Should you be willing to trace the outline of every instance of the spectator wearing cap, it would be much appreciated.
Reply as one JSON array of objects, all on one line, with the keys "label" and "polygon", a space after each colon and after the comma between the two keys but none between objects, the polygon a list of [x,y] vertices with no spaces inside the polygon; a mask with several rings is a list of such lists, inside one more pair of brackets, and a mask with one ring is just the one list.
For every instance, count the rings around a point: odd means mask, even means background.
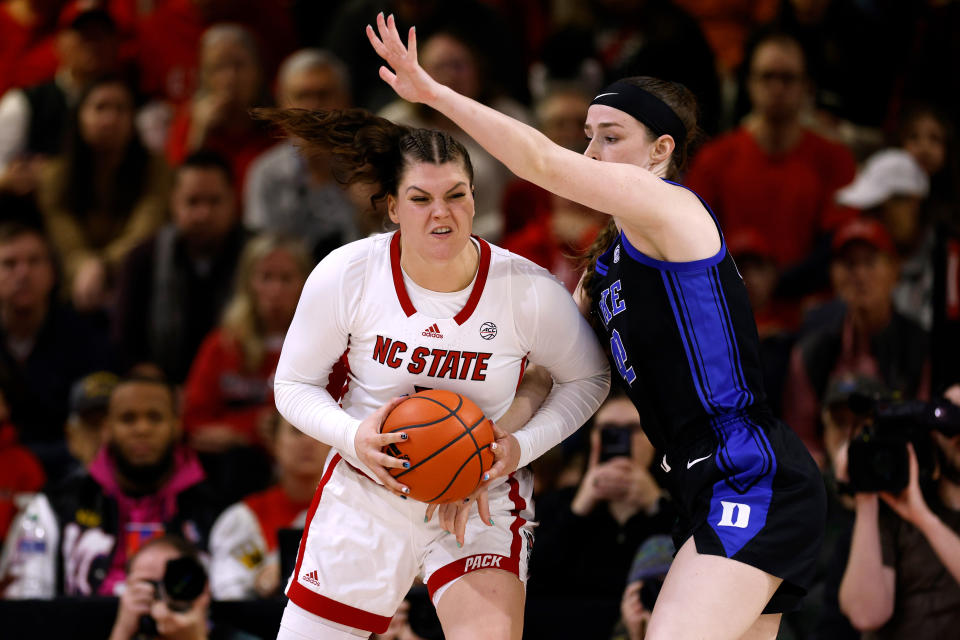
[{"label": "spectator wearing cap", "polygon": [[14,88],[6,92],[0,100],[0,190],[23,194],[32,192],[36,186],[43,159],[61,152],[69,120],[69,114],[87,84],[101,75],[116,71],[118,67],[118,39],[114,22],[105,10],[71,2],[64,10],[59,21],[60,29],[56,39],[59,61],[54,79],[22,89]]},{"label": "spectator wearing cap", "polygon": [[69,452],[84,467],[90,464],[105,441],[105,420],[110,396],[119,379],[116,374],[106,371],[99,371],[87,375],[74,383],[70,393],[70,411],[66,425],[66,439]]},{"label": "spectator wearing cap", "polygon": [[841,227],[834,236],[831,276],[835,293],[844,304],[842,313],[802,338],[792,351],[784,398],[784,416],[820,463],[825,463],[823,436],[819,421],[821,403],[830,377],[839,374],[860,374],[876,378],[904,398],[925,398],[929,396],[929,337],[921,327],[895,309],[892,298],[897,279],[896,251],[889,234],[880,222],[866,218],[858,218]]},{"label": "spectator wearing cap", "polygon": [[694,159],[684,182],[709,204],[728,236],[746,227],[755,228],[770,245],[781,273],[779,289],[794,298],[815,291],[826,285],[829,256],[829,234],[841,220],[853,216],[834,205],[835,190],[854,179],[855,160],[848,149],[817,134],[805,127],[801,116],[809,101],[811,89],[804,50],[792,36],[773,32],[760,39],[747,63],[749,67],[748,85],[752,108],[740,127],[705,144]]},{"label": "spectator wearing cap", "polygon": [[52,251],[48,240],[42,232],[18,223],[0,223],[0,377],[10,382],[8,398],[12,420],[19,430],[20,441],[31,449],[42,461],[51,480],[59,478],[70,459],[64,439],[64,427],[68,411],[69,392],[73,382],[90,372],[110,368],[113,362],[105,330],[65,305],[59,304],[53,294],[56,282]]},{"label": "spectator wearing cap", "polygon": [[[244,195],[244,222],[248,229],[259,231],[268,231],[301,237],[309,244],[314,256],[318,261],[334,249],[359,237],[356,208],[331,173],[329,158],[317,154],[305,159],[290,140],[284,140],[259,156],[251,165]],[[278,73],[276,98],[279,107],[318,110],[340,109],[352,106],[349,71],[343,63],[329,52],[317,49],[301,49],[285,60]]]},{"label": "spectator wearing cap", "polygon": [[929,331],[933,321],[933,283],[934,279],[933,254],[936,241],[932,225],[923,218],[923,203],[929,192],[929,177],[922,167],[910,153],[901,149],[888,149],[875,154],[868,159],[854,181],[837,193],[837,203],[860,210],[865,214],[882,222],[890,234],[899,258],[900,276],[894,292],[894,303],[899,311],[912,319]]},{"label": "spectator wearing cap", "polygon": [[727,249],[734,258],[747,290],[760,338],[761,359],[769,405],[777,416],[782,412],[781,400],[790,354],[795,338],[795,332],[799,324],[799,312],[797,303],[774,296],[780,273],[772,246],[756,228],[746,227],[726,236]]},{"label": "spectator wearing cap", "polygon": [[622,597],[620,606],[621,618],[612,635],[610,640],[643,640],[656,597],[672,562],[676,550],[670,535],[656,534],[646,539],[637,551],[627,576],[627,585]]}]

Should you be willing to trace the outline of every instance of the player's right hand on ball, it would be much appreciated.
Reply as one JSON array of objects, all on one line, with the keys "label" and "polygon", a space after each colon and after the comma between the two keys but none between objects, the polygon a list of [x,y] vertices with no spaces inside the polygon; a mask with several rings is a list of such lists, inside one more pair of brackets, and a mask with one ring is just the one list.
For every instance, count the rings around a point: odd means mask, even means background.
[{"label": "player's right hand on ball", "polygon": [[388,470],[403,468],[410,463],[384,453],[381,449],[390,444],[401,442],[408,437],[404,432],[397,432],[381,435],[380,430],[386,418],[395,407],[405,400],[405,395],[393,399],[362,421],[359,426],[354,440],[355,450],[359,459],[375,476],[382,484],[398,496],[406,497],[409,492],[409,488],[403,485],[391,476]]}]

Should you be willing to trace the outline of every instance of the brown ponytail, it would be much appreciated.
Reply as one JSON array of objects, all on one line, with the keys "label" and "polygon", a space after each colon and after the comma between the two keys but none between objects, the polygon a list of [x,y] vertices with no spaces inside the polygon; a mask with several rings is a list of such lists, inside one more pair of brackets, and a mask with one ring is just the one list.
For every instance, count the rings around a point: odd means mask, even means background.
[{"label": "brown ponytail", "polygon": [[606,226],[599,233],[594,241],[584,254],[580,257],[579,261],[578,268],[584,270],[584,275],[581,282],[582,290],[583,295],[589,298],[592,282],[596,275],[595,265],[598,258],[614,244],[620,232],[614,220],[611,216]]},{"label": "brown ponytail", "polygon": [[325,111],[293,109],[259,108],[252,111],[254,117],[277,125],[289,136],[297,139],[297,144],[306,157],[321,155],[329,157],[334,178],[340,183],[347,186],[359,183],[374,184],[380,187],[371,197],[373,208],[389,194],[396,195],[403,172],[409,162],[424,162],[439,164],[450,162],[461,162],[472,187],[473,181],[473,168],[466,148],[447,133],[398,125],[363,109],[355,108]]}]

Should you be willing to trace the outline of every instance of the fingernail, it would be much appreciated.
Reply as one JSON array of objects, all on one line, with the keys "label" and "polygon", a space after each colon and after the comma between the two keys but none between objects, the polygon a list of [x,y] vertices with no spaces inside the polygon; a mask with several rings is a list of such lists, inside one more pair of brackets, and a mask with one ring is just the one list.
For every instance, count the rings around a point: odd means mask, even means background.
[{"label": "fingernail", "polygon": [[402,499],[406,500],[408,499],[407,496],[403,495],[399,497],[403,498]]},{"label": "fingernail", "polygon": [[444,533],[445,535],[449,535],[450,532],[448,530],[444,530]]},{"label": "fingernail", "polygon": [[457,544],[458,548],[462,548],[463,546],[463,544],[462,543],[458,541]]},{"label": "fingernail", "polygon": [[490,518],[489,519],[489,523],[492,527],[494,525],[494,521],[492,517]]},{"label": "fingernail", "polygon": [[410,467],[410,463],[408,461],[404,461],[403,464],[403,468],[407,469],[408,468]]},{"label": "fingernail", "polygon": [[388,19],[392,19],[394,18],[394,14],[392,13],[391,13],[388,18]]},{"label": "fingernail", "polygon": [[399,396],[397,397],[407,397],[411,394],[407,393],[404,393],[406,394],[402,394]]},{"label": "fingernail", "polygon": [[469,498],[465,498],[463,501],[464,503],[468,503],[469,502]]},{"label": "fingernail", "polygon": [[401,433],[401,439],[403,440],[407,440],[408,437],[406,433]]},{"label": "fingernail", "polygon": [[490,479],[490,474],[487,472],[486,474],[485,472],[482,478],[483,481],[486,481]]},{"label": "fingernail", "polygon": [[495,442],[494,442],[490,444],[490,449],[493,450],[497,449],[498,447],[497,443]]},{"label": "fingernail", "polygon": [[423,520],[425,524],[426,523],[428,522],[428,516],[425,515]]},{"label": "fingernail", "polygon": [[402,491],[404,494],[408,494],[410,493],[410,489],[408,487],[404,487],[403,486]]}]

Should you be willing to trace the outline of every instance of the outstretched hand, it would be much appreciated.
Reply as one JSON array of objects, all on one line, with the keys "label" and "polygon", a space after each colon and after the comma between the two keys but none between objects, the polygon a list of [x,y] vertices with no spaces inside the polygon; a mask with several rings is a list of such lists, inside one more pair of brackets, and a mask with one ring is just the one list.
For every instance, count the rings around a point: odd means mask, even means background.
[{"label": "outstretched hand", "polygon": [[389,66],[380,66],[379,75],[402,98],[410,102],[428,102],[435,94],[440,85],[429,76],[418,63],[415,27],[409,28],[407,46],[403,43],[399,35],[393,15],[385,18],[382,12],[377,15],[377,31],[369,24],[366,28],[366,33],[375,51]]}]

